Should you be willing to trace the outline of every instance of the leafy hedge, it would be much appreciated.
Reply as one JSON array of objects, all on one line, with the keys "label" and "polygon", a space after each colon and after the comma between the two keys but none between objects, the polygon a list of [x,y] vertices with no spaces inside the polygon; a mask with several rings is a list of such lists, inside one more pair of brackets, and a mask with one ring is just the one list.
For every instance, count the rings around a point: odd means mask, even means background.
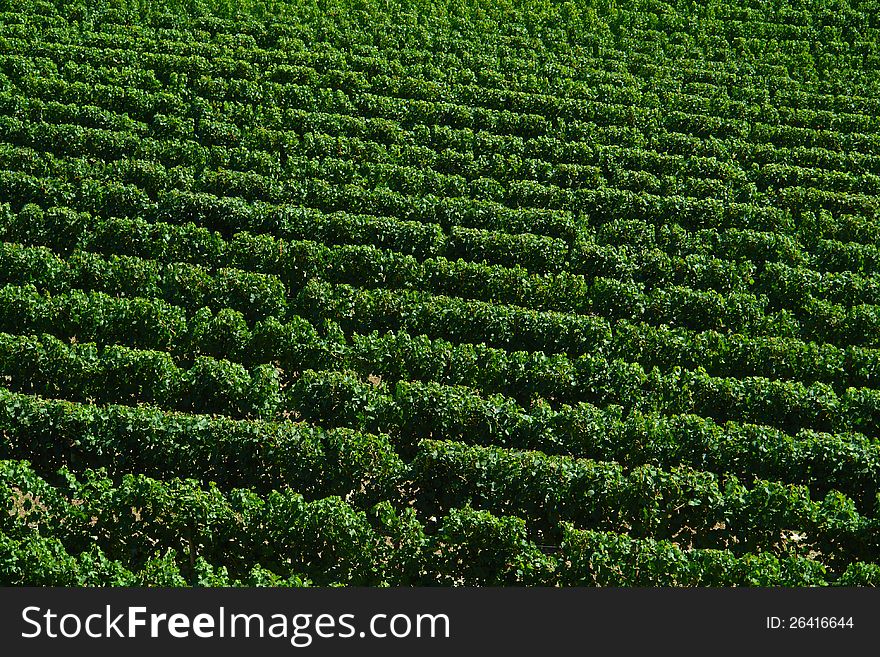
[{"label": "leafy hedge", "polygon": [[795,5],[658,3],[436,2],[129,2],[0,2],[0,459],[0,583],[74,585],[613,585],[618,586],[877,585],[880,406],[880,78],[880,13],[875,0]]}]

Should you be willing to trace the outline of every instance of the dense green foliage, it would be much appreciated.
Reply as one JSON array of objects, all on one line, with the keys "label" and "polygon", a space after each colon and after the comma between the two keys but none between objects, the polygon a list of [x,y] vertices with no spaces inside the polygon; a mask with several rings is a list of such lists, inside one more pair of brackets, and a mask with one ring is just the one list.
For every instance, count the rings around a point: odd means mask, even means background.
[{"label": "dense green foliage", "polygon": [[85,586],[536,585],[667,586],[880,585],[880,4],[875,0],[749,2],[473,0],[318,0],[103,0],[0,2],[0,584]]}]

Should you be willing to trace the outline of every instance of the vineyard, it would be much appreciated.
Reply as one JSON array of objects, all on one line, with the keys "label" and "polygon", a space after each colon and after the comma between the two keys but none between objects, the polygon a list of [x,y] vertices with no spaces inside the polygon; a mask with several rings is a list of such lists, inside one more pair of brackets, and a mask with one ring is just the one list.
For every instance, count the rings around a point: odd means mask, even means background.
[{"label": "vineyard", "polygon": [[0,584],[77,586],[546,585],[657,586],[880,586],[880,0],[665,1],[283,0],[279,4],[120,0],[0,2]]}]

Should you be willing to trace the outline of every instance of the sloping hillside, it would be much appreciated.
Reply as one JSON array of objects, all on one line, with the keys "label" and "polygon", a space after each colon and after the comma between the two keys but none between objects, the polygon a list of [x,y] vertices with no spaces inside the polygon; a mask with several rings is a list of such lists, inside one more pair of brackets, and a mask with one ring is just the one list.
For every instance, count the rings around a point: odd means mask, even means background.
[{"label": "sloping hillside", "polygon": [[0,510],[0,584],[195,585],[751,585],[880,584],[880,4],[876,2],[566,2],[413,2],[368,0],[213,6],[97,1],[0,3]]}]

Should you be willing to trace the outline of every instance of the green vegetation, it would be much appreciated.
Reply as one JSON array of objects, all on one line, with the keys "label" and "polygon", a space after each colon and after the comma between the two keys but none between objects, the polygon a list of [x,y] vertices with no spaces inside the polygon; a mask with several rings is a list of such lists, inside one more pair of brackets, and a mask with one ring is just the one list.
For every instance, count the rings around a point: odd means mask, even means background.
[{"label": "green vegetation", "polygon": [[669,586],[880,585],[880,2],[869,0],[611,2],[330,0],[262,2],[99,0],[93,3],[0,0],[0,584],[85,586],[536,585]]}]

